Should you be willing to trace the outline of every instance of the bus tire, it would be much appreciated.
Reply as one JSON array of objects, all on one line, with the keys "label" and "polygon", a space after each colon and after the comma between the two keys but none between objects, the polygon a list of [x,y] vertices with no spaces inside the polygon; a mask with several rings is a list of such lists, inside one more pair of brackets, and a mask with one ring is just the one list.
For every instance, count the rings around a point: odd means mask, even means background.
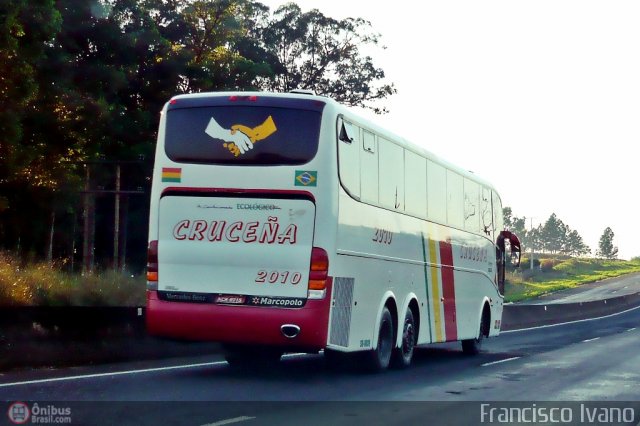
[{"label": "bus tire", "polygon": [[477,355],[481,350],[482,343],[484,339],[486,332],[487,322],[484,314],[480,323],[479,332],[478,337],[474,339],[462,340],[462,350],[464,354],[469,355]]},{"label": "bus tire", "polygon": [[391,358],[395,342],[394,339],[394,328],[392,315],[386,305],[383,309],[380,321],[379,328],[378,339],[376,347],[366,353],[366,360],[365,365],[367,370],[371,372],[380,372],[388,368]]},{"label": "bus tire", "polygon": [[411,365],[417,340],[417,330],[412,309],[408,308],[405,315],[402,330],[402,337],[401,346],[398,348],[394,348],[391,361],[392,368],[405,368]]}]

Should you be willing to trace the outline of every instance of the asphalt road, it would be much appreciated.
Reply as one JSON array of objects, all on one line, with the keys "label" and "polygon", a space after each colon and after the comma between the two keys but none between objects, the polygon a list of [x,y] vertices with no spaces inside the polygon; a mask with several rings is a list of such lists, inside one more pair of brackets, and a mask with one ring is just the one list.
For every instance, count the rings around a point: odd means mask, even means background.
[{"label": "asphalt road", "polygon": [[[585,401],[596,404],[620,400],[625,414],[634,416],[634,426],[640,419],[640,307],[614,316],[569,324],[504,333],[497,338],[486,341],[482,353],[474,357],[463,356],[458,344],[433,345],[418,350],[412,368],[375,375],[329,369],[320,355],[288,356],[276,370],[257,372],[232,371],[218,356],[178,359],[59,370],[10,373],[0,376],[0,398],[5,401],[38,401],[40,406],[71,407],[76,424],[164,424],[213,425],[237,424],[249,426],[267,424],[388,424],[425,423],[427,419],[438,419],[437,424],[480,424],[482,410],[513,404],[549,410],[557,406],[573,414],[571,421],[584,420],[585,408],[579,405]],[[607,406],[592,409],[608,410]]]},{"label": "asphalt road", "polygon": [[523,302],[523,304],[539,304],[576,303],[597,300],[602,300],[635,293],[640,292],[640,273],[636,273],[608,279],[587,284],[571,289],[564,290],[545,295],[533,300]]}]

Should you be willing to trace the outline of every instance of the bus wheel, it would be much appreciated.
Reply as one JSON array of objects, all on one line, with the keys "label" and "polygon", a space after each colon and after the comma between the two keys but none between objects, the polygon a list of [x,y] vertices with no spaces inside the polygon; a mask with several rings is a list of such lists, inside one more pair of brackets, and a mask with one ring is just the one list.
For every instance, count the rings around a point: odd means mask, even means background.
[{"label": "bus wheel", "polygon": [[486,333],[485,331],[486,325],[485,317],[483,315],[480,325],[479,334],[477,338],[473,339],[463,340],[462,343],[462,349],[464,354],[471,355],[476,355],[480,352],[483,340]]},{"label": "bus wheel", "polygon": [[404,320],[402,332],[402,338],[401,347],[394,349],[391,361],[392,366],[396,368],[406,368],[411,364],[417,339],[417,331],[412,310],[408,307]]},{"label": "bus wheel", "polygon": [[224,355],[225,359],[232,368],[251,370],[257,370],[275,366],[279,363],[282,353],[280,350],[273,348],[258,348],[249,346],[231,345],[224,345]]},{"label": "bus wheel", "polygon": [[390,362],[394,344],[394,332],[392,315],[387,307],[385,306],[382,312],[379,328],[379,334],[376,348],[368,352],[366,365],[368,370],[372,372],[379,372],[386,369],[389,365]]}]

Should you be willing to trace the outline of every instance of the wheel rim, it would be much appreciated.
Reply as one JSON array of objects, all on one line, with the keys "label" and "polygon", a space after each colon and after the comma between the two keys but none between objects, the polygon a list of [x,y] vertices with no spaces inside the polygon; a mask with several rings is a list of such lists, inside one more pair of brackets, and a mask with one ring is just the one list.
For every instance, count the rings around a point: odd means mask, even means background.
[{"label": "wheel rim", "polygon": [[413,351],[415,344],[415,333],[413,325],[411,322],[407,321],[404,326],[403,333],[402,349],[404,357],[410,356]]},{"label": "wheel rim", "polygon": [[378,344],[380,360],[384,362],[388,359],[390,359],[392,348],[392,329],[388,320],[385,320],[382,324],[380,331],[379,341]]}]

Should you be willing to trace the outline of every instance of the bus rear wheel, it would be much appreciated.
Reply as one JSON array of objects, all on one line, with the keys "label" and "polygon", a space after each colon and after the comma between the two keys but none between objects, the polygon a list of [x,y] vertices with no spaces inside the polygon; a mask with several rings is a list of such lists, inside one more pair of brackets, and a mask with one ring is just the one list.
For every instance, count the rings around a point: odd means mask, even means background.
[{"label": "bus rear wheel", "polygon": [[391,363],[394,368],[406,368],[411,364],[417,339],[417,331],[413,313],[411,309],[408,307],[404,320],[402,331],[402,339],[400,348],[394,348]]},{"label": "bus rear wheel", "polygon": [[392,355],[394,343],[394,330],[393,319],[389,309],[385,306],[382,312],[379,327],[377,346],[366,354],[366,366],[368,371],[375,372],[379,372],[388,368]]},{"label": "bus rear wheel", "polygon": [[469,355],[477,355],[481,350],[482,343],[487,332],[486,330],[488,325],[484,315],[480,324],[479,334],[477,338],[473,339],[463,340],[462,343],[462,349],[464,354]]}]

